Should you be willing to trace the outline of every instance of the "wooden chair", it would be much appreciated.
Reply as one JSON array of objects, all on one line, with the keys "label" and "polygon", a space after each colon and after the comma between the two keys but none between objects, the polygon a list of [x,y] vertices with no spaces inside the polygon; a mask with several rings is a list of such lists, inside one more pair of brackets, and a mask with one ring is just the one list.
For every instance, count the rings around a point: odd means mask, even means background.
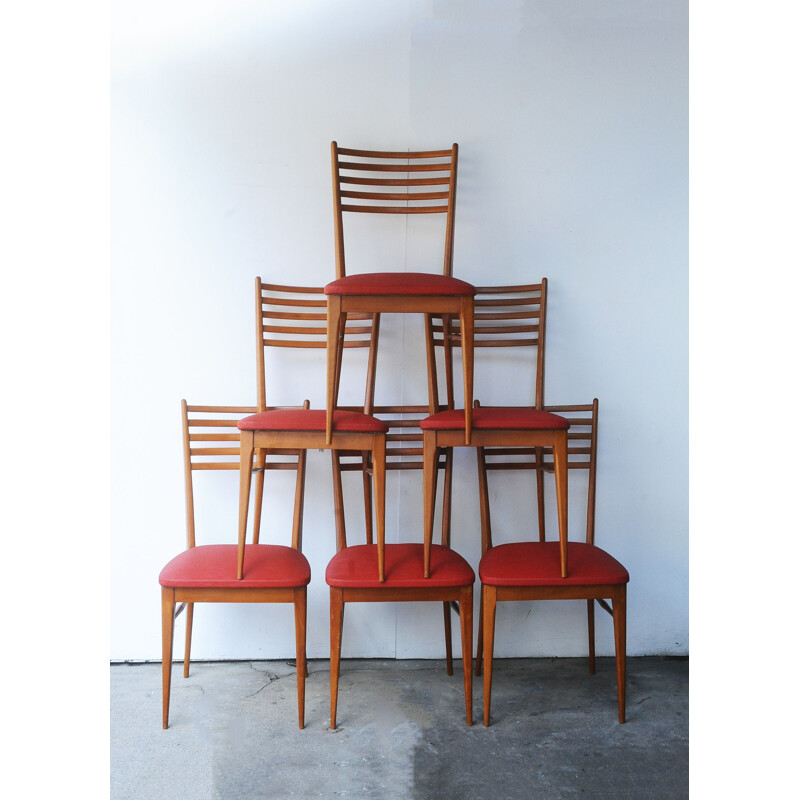
[{"label": "wooden chair", "polygon": [[[326,432],[326,411],[309,409],[307,400],[302,408],[270,407],[266,405],[266,387],[264,351],[268,348],[326,348],[325,301],[321,288],[266,284],[256,278],[256,318],[259,395],[259,412],[240,420],[241,453],[239,540],[243,543],[246,533],[250,486],[248,465],[255,454],[258,466],[266,463],[266,456],[295,451],[302,460],[307,449],[329,449],[334,455],[338,451],[359,451],[372,464],[376,501],[376,523],[378,540],[383,541],[385,512],[385,445],[387,426],[382,421],[362,411],[338,409],[334,415],[332,437],[328,440]],[[350,327],[342,327],[343,347],[376,347],[376,335],[373,331],[373,316],[364,314],[351,317]],[[296,505],[295,527],[302,527],[302,508],[304,493],[301,487]],[[257,481],[254,515],[260,517],[262,478]],[[343,537],[344,518],[341,509],[336,508],[337,540]],[[378,574],[383,575],[383,562],[375,561]],[[242,576],[243,564],[240,560],[238,575]]]},{"label": "wooden chair", "polygon": [[[448,547],[428,543],[425,547],[430,555],[429,577],[423,577],[423,557],[424,547],[422,543],[396,543],[384,544],[379,537],[377,545],[368,544],[345,546],[330,560],[326,570],[326,581],[330,587],[331,641],[331,729],[336,729],[338,692],[344,609],[346,603],[361,602],[409,602],[418,601],[457,602],[461,608],[461,636],[467,725],[472,725],[472,615],[474,572],[464,558]],[[384,548],[385,580],[381,581],[375,566],[376,556]]]},{"label": "wooden chair", "polygon": [[[338,377],[341,368],[343,327],[350,313],[433,313],[453,315],[459,318],[463,353],[462,360],[464,395],[467,406],[462,437],[469,444],[471,432],[471,405],[473,381],[472,333],[474,286],[452,277],[458,145],[445,150],[398,152],[362,150],[339,148],[335,141],[331,144],[333,182],[336,279],[324,287],[327,298],[327,359],[326,438],[330,442],[334,411],[338,403]],[[407,272],[373,272],[349,275],[345,272],[344,213],[397,214],[445,214],[444,262],[442,274]]]},{"label": "wooden chair", "polygon": [[[159,575],[162,599],[162,690],[163,728],[168,728],[174,625],[175,616],[186,608],[186,638],[183,676],[188,678],[194,602],[290,603],[294,605],[295,616],[299,727],[304,728],[306,594],[310,576],[309,564],[301,552],[298,531],[294,531],[291,546],[259,544],[221,544],[196,545],[193,473],[200,470],[231,470],[240,468],[240,451],[237,424],[239,418],[256,410],[252,407],[190,406],[183,399],[182,410],[187,530],[187,549],[169,562]],[[248,569],[246,574],[237,578],[237,565],[240,549],[246,553]],[[251,462],[246,474],[249,482]]]},{"label": "wooden chair", "polygon": [[[563,417],[543,410],[544,358],[547,294],[547,280],[543,278],[540,284],[533,284],[477,288],[474,321],[474,347],[535,349],[535,398],[532,406],[476,406],[473,410],[472,446],[479,449],[488,447],[519,448],[552,447],[557,498],[561,567],[563,578],[567,575],[567,435],[569,421]],[[437,412],[422,420],[424,460],[425,464],[424,493],[426,527],[433,524],[435,488],[435,463],[441,448],[464,446],[465,409],[449,408]],[[446,350],[463,345],[458,321],[451,317],[444,317],[441,324],[432,326],[433,347],[438,345]]]},{"label": "wooden chair", "polygon": [[[597,454],[598,400],[587,405],[551,406],[546,409],[570,419],[568,458],[570,469],[588,469],[586,531],[585,542],[570,541],[568,545],[570,570],[567,579],[561,577],[559,543],[546,541],[544,529],[540,529],[539,540],[501,544],[493,547],[486,476],[487,470],[531,468],[540,473],[553,472],[553,454],[550,448],[530,453],[532,459],[526,463],[510,461],[508,452],[490,452],[481,467],[482,534],[484,553],[479,566],[482,600],[482,623],[479,638],[479,652],[482,644],[484,667],[484,725],[490,725],[493,651],[497,602],[561,599],[583,599],[587,601],[590,673],[595,673],[594,602],[613,616],[618,696],[619,723],[625,722],[626,649],[626,591],[629,575],[624,566],[594,543]],[[476,675],[480,672],[480,654],[476,664]]]}]

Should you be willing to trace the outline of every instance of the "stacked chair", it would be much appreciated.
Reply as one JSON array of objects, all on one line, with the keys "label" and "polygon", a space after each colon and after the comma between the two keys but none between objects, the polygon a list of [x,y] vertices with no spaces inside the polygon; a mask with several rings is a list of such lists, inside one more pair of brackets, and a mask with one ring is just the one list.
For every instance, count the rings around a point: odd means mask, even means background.
[{"label": "stacked chair", "polygon": [[[483,674],[484,724],[489,726],[497,602],[579,598],[587,602],[590,673],[595,671],[594,619],[595,603],[613,616],[620,723],[625,721],[625,634],[627,571],[617,560],[594,544],[598,402],[550,407],[544,403],[544,362],[548,280],[522,285],[476,287],[452,276],[458,148],[409,152],[341,148],[331,143],[336,270],[334,280],[321,288],[256,282],[257,407],[182,406],[186,473],[187,548],[162,570],[163,727],[168,725],[174,618],[187,608],[184,676],[188,676],[194,602],[293,602],[295,611],[299,727],[304,728],[306,588],[312,576],[301,550],[307,450],[331,451],[336,549],[324,572],[330,595],[330,727],[336,729],[345,607],[349,603],[430,601],[443,604],[447,673],[453,675],[452,611],[459,616],[467,726],[472,724],[473,567],[451,546],[454,447],[472,447],[476,453],[481,543],[478,642],[474,673]],[[444,219],[442,272],[402,272],[382,263],[374,272],[348,274],[345,267],[344,217],[350,214],[438,214]],[[381,314],[420,314],[424,322],[428,401],[414,404],[375,405]],[[239,469],[239,518],[237,542],[197,546],[195,536],[192,475],[196,469]],[[307,399],[291,407],[268,406],[267,351],[283,352],[322,347],[326,351],[325,409],[311,409]],[[532,403],[488,407],[473,399],[474,349],[516,348],[531,354]],[[493,545],[488,473],[523,469],[535,475],[539,530],[522,532],[511,542]],[[419,470],[424,523],[418,542],[386,543],[385,531],[387,471]],[[265,474],[276,469],[296,471],[291,545],[259,544]],[[338,405],[344,355],[353,348],[367,349],[363,405]],[[586,529],[583,541],[570,541],[568,521],[568,474],[575,469],[588,471]],[[343,473],[361,473],[364,504],[364,544],[349,542],[345,521]],[[557,540],[546,539],[546,476],[554,476]],[[460,354],[463,390],[461,405],[456,402],[455,354]],[[432,541],[437,495],[442,497],[440,542]],[[246,543],[252,494],[252,544]]]}]

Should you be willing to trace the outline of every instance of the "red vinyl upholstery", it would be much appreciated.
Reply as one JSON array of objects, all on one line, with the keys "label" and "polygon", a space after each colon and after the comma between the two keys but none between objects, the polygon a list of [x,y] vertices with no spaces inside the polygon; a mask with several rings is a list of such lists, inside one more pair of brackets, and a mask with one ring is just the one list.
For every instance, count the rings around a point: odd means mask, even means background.
[{"label": "red vinyl upholstery", "polygon": [[370,273],[349,275],[327,284],[324,288],[325,295],[399,295],[420,296],[429,295],[452,296],[473,296],[477,293],[474,286],[462,280],[440,274],[434,274],[410,272],[387,272],[385,273]]},{"label": "red vinyl upholstery", "polygon": [[557,541],[547,542],[525,542],[502,544],[488,549],[480,561],[479,572],[481,583],[494,586],[581,585],[604,585],[628,583],[629,575],[625,567],[605,551],[593,545],[580,542],[568,542],[569,576],[561,579],[559,545]]},{"label": "red vinyl upholstery", "polygon": [[326,582],[331,586],[342,588],[361,587],[390,588],[429,588],[438,586],[453,587],[471,585],[475,578],[474,572],[465,559],[453,550],[436,544],[432,545],[430,578],[423,578],[423,545],[415,543],[385,544],[385,580],[382,584],[378,579],[378,562],[377,545],[355,545],[344,548],[329,562],[326,572]]},{"label": "red vinyl upholstery", "polygon": [[303,554],[287,546],[263,544],[245,546],[245,568],[242,580],[237,580],[237,546],[233,544],[217,544],[192,547],[180,553],[163,568],[159,576],[160,586],[178,588],[288,588],[308,585],[310,581],[310,565]]}]

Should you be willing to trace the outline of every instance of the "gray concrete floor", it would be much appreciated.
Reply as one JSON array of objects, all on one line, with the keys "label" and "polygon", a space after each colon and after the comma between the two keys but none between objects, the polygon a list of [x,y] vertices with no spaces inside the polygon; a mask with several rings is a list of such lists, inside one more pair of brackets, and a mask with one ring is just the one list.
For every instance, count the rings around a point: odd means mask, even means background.
[{"label": "gray concrete floor", "polygon": [[474,689],[474,726],[465,725],[463,678],[458,661],[453,676],[448,678],[442,661],[342,660],[337,731],[329,730],[329,662],[310,661],[306,701],[306,729],[297,728],[296,673],[291,663],[270,661],[194,663],[188,680],[183,678],[181,664],[174,665],[169,730],[161,729],[161,667],[159,663],[111,665],[111,800],[181,800],[325,798],[369,798],[373,800],[517,800],[555,800],[559,798],[677,800],[689,797],[688,658],[628,658],[628,711],[625,725],[617,723],[614,659],[598,659],[597,674],[590,676],[586,659],[506,659],[495,661],[491,726],[482,726],[482,682],[476,678]]}]

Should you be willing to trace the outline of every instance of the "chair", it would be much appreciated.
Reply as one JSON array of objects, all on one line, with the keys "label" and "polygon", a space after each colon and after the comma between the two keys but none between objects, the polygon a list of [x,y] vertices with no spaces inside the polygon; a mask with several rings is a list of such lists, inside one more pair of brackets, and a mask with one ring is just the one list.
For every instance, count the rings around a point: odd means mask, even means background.
[{"label": "chair", "polygon": [[[471,445],[479,449],[490,447],[534,449],[552,447],[557,500],[561,570],[563,578],[567,576],[567,435],[569,420],[542,409],[544,374],[544,352],[547,294],[547,280],[543,278],[540,284],[534,284],[477,288],[476,293],[474,323],[474,346],[498,348],[536,348],[535,395],[533,406],[476,406],[473,410]],[[430,540],[434,509],[436,460],[441,449],[464,445],[465,409],[449,408],[432,414],[419,423],[423,431],[424,499],[426,526],[426,542]],[[433,345],[447,349],[463,346],[463,336],[455,318],[443,317],[441,324],[432,326]],[[425,552],[426,576],[429,554]]]},{"label": "chair", "polygon": [[[341,368],[343,327],[350,313],[436,313],[458,316],[462,336],[464,397],[467,407],[463,432],[464,443],[469,443],[471,432],[471,404],[473,379],[472,330],[474,287],[452,276],[458,145],[446,150],[398,152],[362,150],[340,148],[335,141],[331,143],[333,183],[336,279],[324,287],[327,298],[327,349],[326,440],[330,442],[334,411],[338,402],[338,376]],[[445,214],[444,258],[442,274],[407,272],[373,272],[349,275],[345,272],[344,213],[397,214]],[[433,367],[429,362],[429,376]]]},{"label": "chair", "polygon": [[[616,663],[619,721],[625,723],[626,643],[626,592],[629,575],[624,566],[594,543],[597,454],[598,402],[596,398],[591,405],[551,406],[546,410],[570,417],[569,469],[588,469],[586,542],[570,541],[568,545],[569,559],[569,576],[565,579],[561,577],[558,543],[546,541],[544,529],[540,530],[539,541],[522,541],[493,546],[486,483],[486,470],[532,468],[539,473],[553,471],[552,452],[548,449],[534,455],[533,461],[523,464],[509,462],[507,453],[494,453],[501,461],[486,461],[482,467],[482,531],[485,550],[478,567],[482,588],[482,629],[479,635],[479,651],[482,640],[484,683],[484,726],[490,725],[493,651],[497,602],[561,599],[583,599],[587,600],[590,674],[595,673],[594,602],[613,616]],[[476,675],[480,672],[480,654],[476,663]]]},{"label": "chair", "polygon": [[[337,710],[344,609],[346,603],[359,602],[409,602],[416,601],[457,602],[461,608],[461,636],[467,725],[472,725],[472,616],[474,572],[465,559],[448,547],[428,544],[427,548],[430,553],[429,577],[423,577],[423,543],[397,543],[383,544],[379,538],[377,546],[368,544],[345,546],[330,561],[326,570],[326,581],[330,588],[331,637],[331,730],[337,726]],[[375,566],[376,553],[384,547],[385,580],[381,581]]]},{"label": "chair", "polygon": [[[183,399],[182,412],[187,530],[187,549],[171,560],[159,574],[162,599],[162,700],[163,728],[168,728],[173,646],[174,621],[177,614],[186,608],[186,638],[183,676],[188,678],[194,602],[293,603],[295,615],[299,727],[304,728],[306,594],[310,576],[309,564],[301,552],[298,531],[293,532],[292,546],[260,544],[241,545],[246,554],[248,569],[243,577],[237,579],[238,545],[232,544],[196,545],[193,473],[202,470],[231,470],[240,468],[239,434],[236,428],[239,418],[256,410],[251,407],[189,406]],[[299,472],[303,465],[295,465]]]},{"label": "chair", "polygon": [[[255,297],[258,411],[276,410],[281,407],[267,405],[267,353],[271,350],[278,354],[283,348],[300,349],[325,349],[326,300],[321,287],[299,287],[263,283],[259,276],[255,280]],[[379,323],[378,315],[354,314],[348,317],[343,346],[348,349],[368,349],[367,383],[364,405],[348,407],[345,410],[367,412],[374,392],[374,367],[377,350]],[[254,536],[257,543],[259,534],[265,473],[271,470],[293,468],[293,463],[278,459],[280,455],[291,454],[304,466],[307,451],[294,449],[282,451],[260,449],[256,451],[254,517]],[[345,520],[343,512],[341,478],[338,470],[340,450],[331,450],[334,475],[335,520],[338,540],[343,540]],[[359,468],[363,473],[368,536],[372,535],[371,475],[367,452],[357,454],[360,460]],[[302,536],[302,506],[304,495],[304,470],[298,470],[298,488],[295,495],[294,528],[298,536]]]},{"label": "chair", "polygon": [[[376,523],[378,540],[383,541],[385,513],[385,445],[387,425],[363,411],[338,409],[334,415],[331,441],[327,441],[325,410],[311,410],[307,400],[302,408],[266,407],[266,372],[264,352],[268,347],[304,349],[326,347],[325,308],[326,302],[320,288],[267,284],[256,278],[256,309],[257,359],[259,390],[259,412],[238,421],[241,439],[239,542],[245,542],[250,486],[248,466],[254,455],[258,466],[265,464],[267,455],[289,452],[299,453],[302,460],[307,449],[329,449],[334,456],[339,451],[359,451],[373,466],[376,501]],[[377,345],[372,315],[353,315],[349,328],[344,325],[342,335],[344,347],[370,347],[372,353]],[[257,480],[254,516],[260,518],[263,471]],[[301,488],[295,511],[295,528],[302,528],[303,492]],[[337,540],[343,539],[344,515],[336,504]],[[384,563],[377,561],[378,574],[383,575]],[[240,561],[238,573],[241,577],[244,564]]]}]

